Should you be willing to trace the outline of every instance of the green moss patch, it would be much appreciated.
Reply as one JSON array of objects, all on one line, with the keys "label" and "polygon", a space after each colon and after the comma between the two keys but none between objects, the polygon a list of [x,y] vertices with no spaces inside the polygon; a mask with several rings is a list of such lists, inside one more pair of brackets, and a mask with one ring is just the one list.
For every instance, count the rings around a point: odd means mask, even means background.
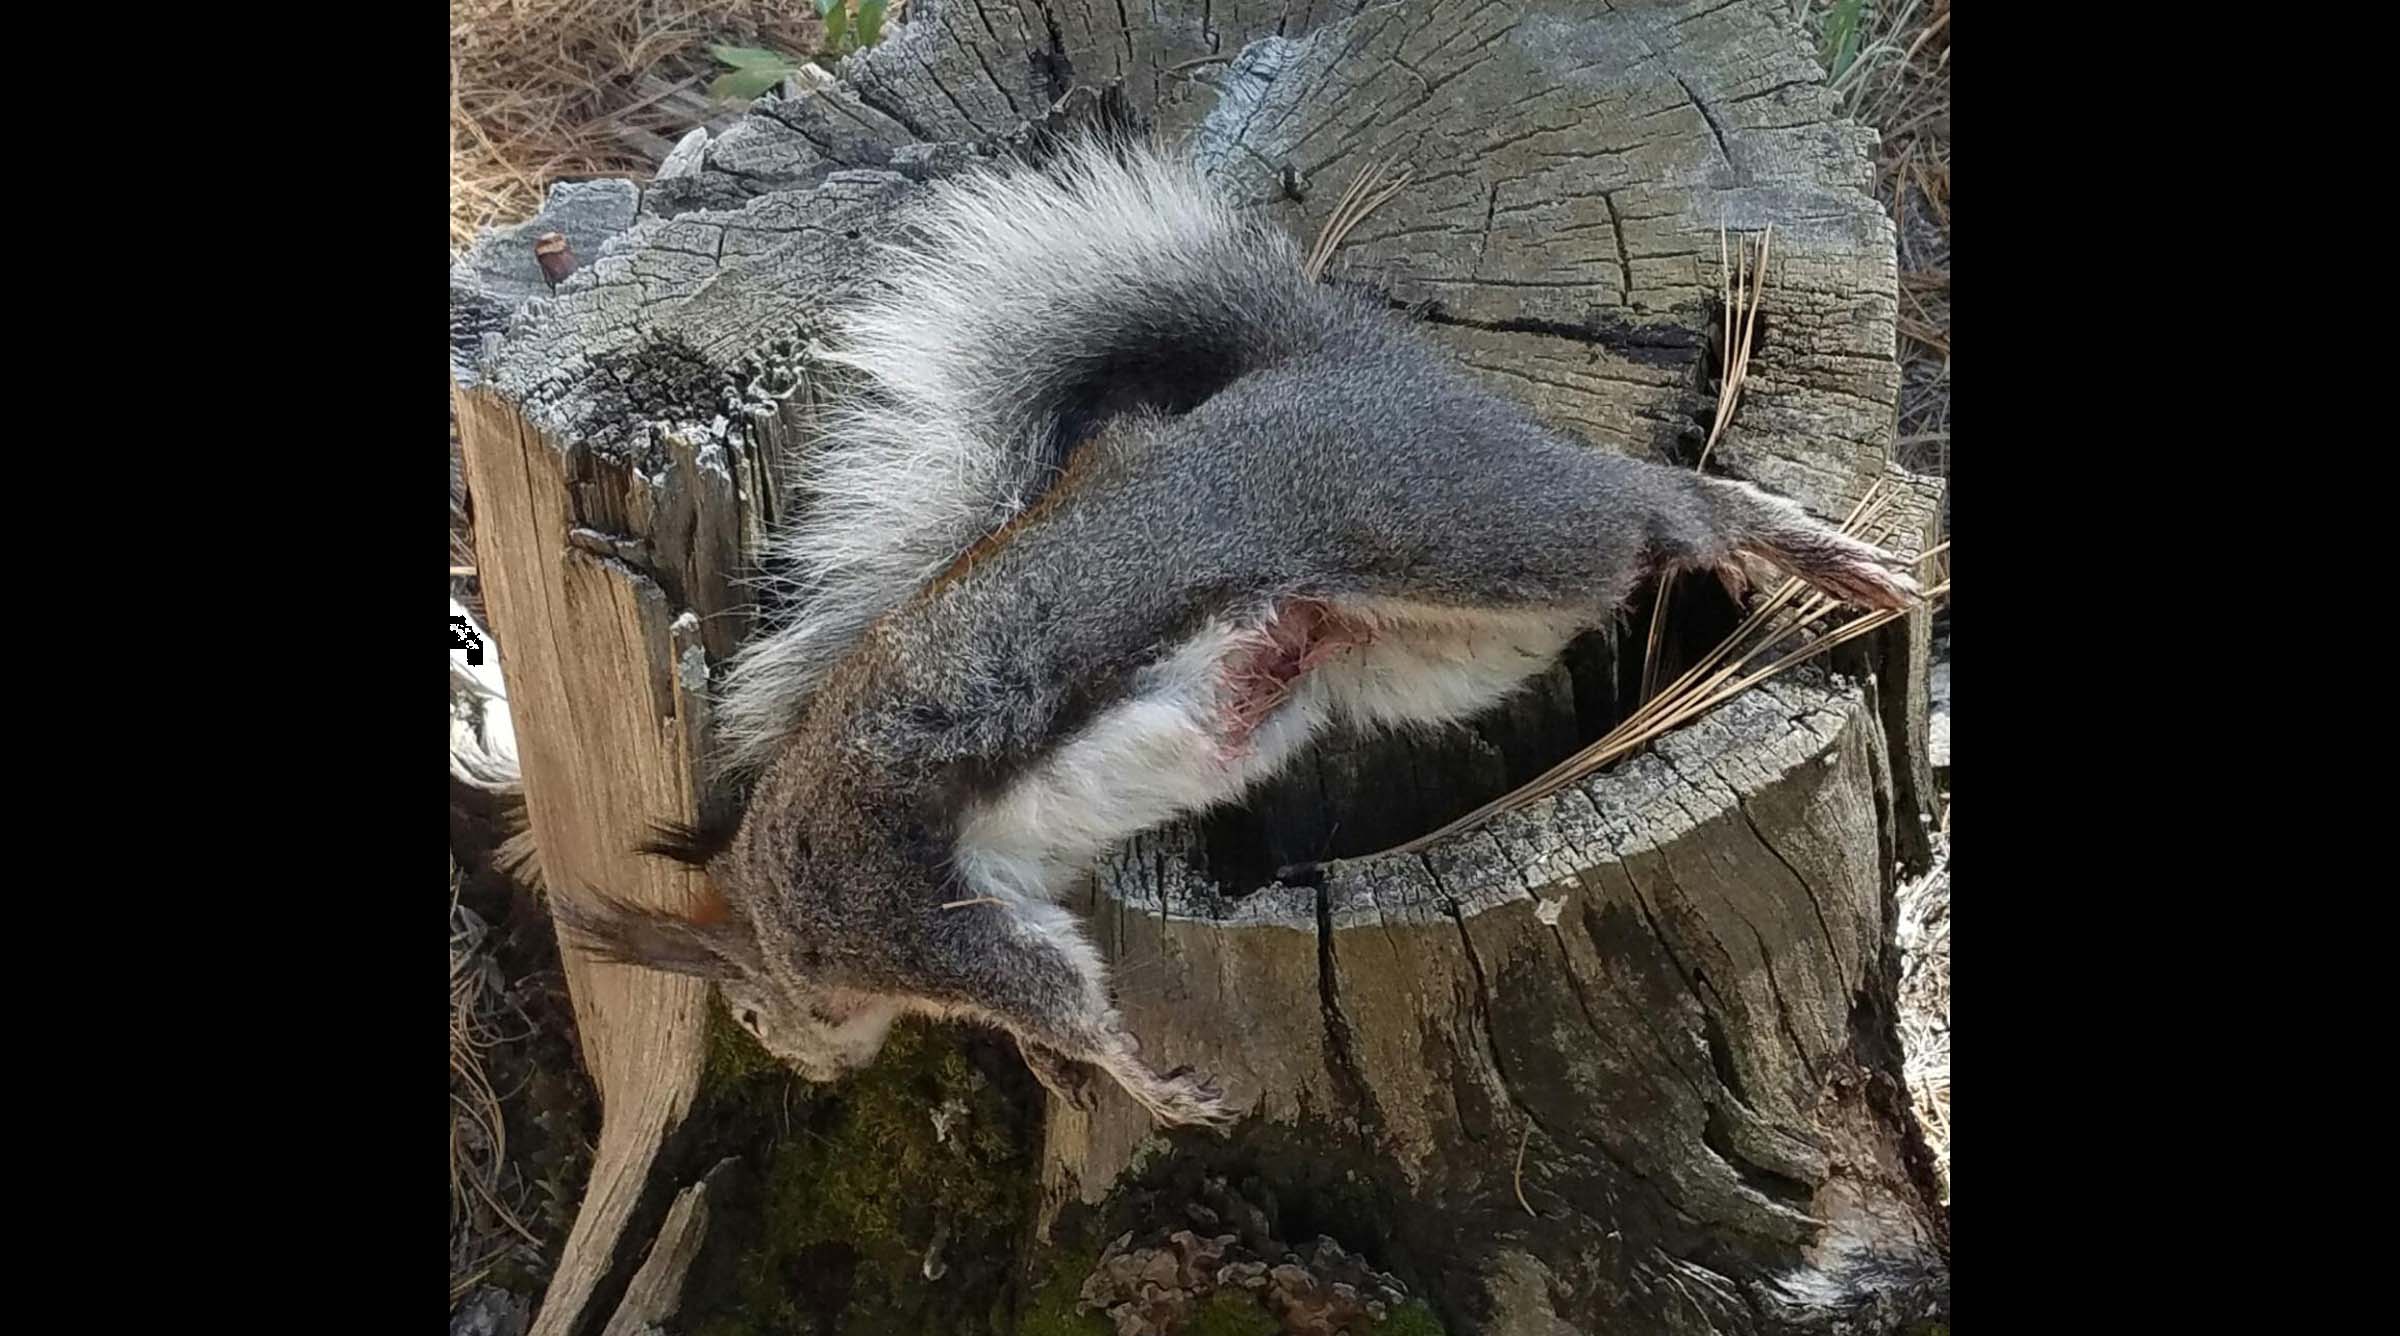
[{"label": "green moss patch", "polygon": [[796,1078],[722,1014],[712,1016],[701,1119],[759,1142],[748,1158],[757,1179],[756,1221],[727,1270],[729,1282],[686,1313],[695,1336],[761,1336],[789,1333],[910,1336],[1007,1332],[1016,1254],[1034,1198],[1033,1125],[1024,1102],[969,1060],[966,1035],[956,1028],[909,1022],[897,1027],[876,1065],[835,1086],[817,1089]]}]

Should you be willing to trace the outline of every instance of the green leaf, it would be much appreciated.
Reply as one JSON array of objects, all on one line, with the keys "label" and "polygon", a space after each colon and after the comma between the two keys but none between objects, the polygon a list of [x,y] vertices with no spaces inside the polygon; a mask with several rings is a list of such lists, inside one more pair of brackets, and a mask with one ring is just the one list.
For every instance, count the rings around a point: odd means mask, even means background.
[{"label": "green leaf", "polygon": [[1845,39],[1837,56],[1835,67],[1835,77],[1839,77],[1851,69],[1858,53],[1859,35],[1854,32]]},{"label": "green leaf", "polygon": [[843,7],[845,0],[815,0],[816,12],[821,19],[828,18],[834,10]]},{"label": "green leaf", "polygon": [[870,46],[879,40],[881,27],[888,7],[888,0],[859,0],[856,27],[858,46]]},{"label": "green leaf", "polygon": [[1827,17],[1823,33],[1823,56],[1829,72],[1829,80],[1838,80],[1855,58],[1861,34],[1863,0],[1837,0]]},{"label": "green leaf", "polygon": [[789,58],[773,50],[716,45],[710,47],[711,54],[721,62],[738,69],[790,68],[791,62]]},{"label": "green leaf", "polygon": [[833,0],[832,7],[823,14],[826,46],[830,49],[839,50],[848,18],[848,11],[842,7],[841,0]]},{"label": "green leaf", "polygon": [[769,69],[746,68],[735,70],[716,79],[711,86],[711,94],[718,99],[745,103],[755,99],[782,82],[790,71],[781,68]]}]

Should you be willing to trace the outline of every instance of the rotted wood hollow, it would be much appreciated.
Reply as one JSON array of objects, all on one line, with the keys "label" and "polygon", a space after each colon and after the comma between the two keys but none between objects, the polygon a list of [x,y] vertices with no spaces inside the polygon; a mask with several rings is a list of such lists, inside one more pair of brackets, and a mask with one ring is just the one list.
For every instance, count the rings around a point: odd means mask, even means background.
[{"label": "rotted wood hollow", "polygon": [[[1179,1149],[1272,1176],[1299,1155],[1359,1185],[1386,1227],[1377,1254],[1440,1287],[1446,1310],[1486,1324],[1471,1329],[1696,1332],[1810,1328],[1883,1304],[1895,1319],[1946,1305],[1945,1224],[1927,1209],[1926,1168],[1907,1113],[1890,1018],[1893,835],[1886,739],[1862,685],[1805,675],[1756,690],[1627,764],[1428,852],[1331,863],[1317,886],[1223,887],[1208,876],[1206,841],[1190,828],[1135,842],[1102,866],[1085,906],[1117,973],[1129,1021],[1159,1060],[1216,1072],[1256,1116],[1225,1149],[1178,1136]],[[1155,1135],[1143,1111],[1114,1094],[1090,1115],[1054,1102],[1044,1168],[1049,1211],[1107,1202]]]}]

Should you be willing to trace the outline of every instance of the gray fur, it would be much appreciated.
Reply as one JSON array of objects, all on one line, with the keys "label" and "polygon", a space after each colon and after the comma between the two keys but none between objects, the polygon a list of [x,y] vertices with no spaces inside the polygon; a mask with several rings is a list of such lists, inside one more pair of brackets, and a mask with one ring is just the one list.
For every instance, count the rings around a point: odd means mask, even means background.
[{"label": "gray fur", "polygon": [[[858,542],[804,617],[751,649],[735,685],[751,749],[768,757],[732,845],[708,866],[731,910],[697,939],[619,917],[591,922],[587,935],[666,967],[715,977],[755,1005],[767,1045],[814,1077],[867,1061],[892,1017],[907,1010],[975,1018],[1013,1031],[1044,1080],[1072,1096],[1074,1063],[1094,1064],[1167,1122],[1223,1123],[1237,1111],[1209,1081],[1147,1066],[1110,1005],[1101,962],[1058,895],[1097,850],[1164,819],[1237,798],[1325,727],[1447,720],[1479,710],[1543,667],[1572,633],[1612,618],[1643,579],[1672,570],[1730,569],[1747,553],[1854,602],[1901,607],[1915,590],[1886,557],[1753,488],[1610,455],[1570,441],[1479,386],[1372,301],[1303,282],[1291,246],[1242,229],[1183,167],[1087,149],[1060,175],[981,179],[949,190],[933,210],[935,236],[1000,252],[993,265],[945,251],[907,261],[892,299],[950,313],[946,335],[883,310],[852,328],[917,339],[927,365],[893,373],[849,427],[846,487],[876,474],[873,451],[911,455],[899,478],[937,495],[851,496],[842,523],[889,523],[884,533],[798,539],[819,555]],[[1208,374],[1178,377],[1162,354],[1191,359]]]},{"label": "gray fur", "polygon": [[1140,153],[1120,155],[1090,141],[1061,153],[1045,172],[980,170],[949,180],[901,221],[902,242],[882,291],[841,312],[823,360],[856,373],[860,392],[829,414],[827,434],[801,464],[793,523],[774,539],[773,573],[792,610],[738,655],[716,711],[727,771],[753,776],[797,723],[799,706],[868,625],[1032,501],[1059,466],[1058,421],[1112,364],[1136,393],[1202,361],[1222,365],[1222,378],[1288,351],[1300,300],[1287,284],[1261,290],[1240,279],[1251,267],[1297,268],[1290,240],[1241,217],[1190,170]]}]

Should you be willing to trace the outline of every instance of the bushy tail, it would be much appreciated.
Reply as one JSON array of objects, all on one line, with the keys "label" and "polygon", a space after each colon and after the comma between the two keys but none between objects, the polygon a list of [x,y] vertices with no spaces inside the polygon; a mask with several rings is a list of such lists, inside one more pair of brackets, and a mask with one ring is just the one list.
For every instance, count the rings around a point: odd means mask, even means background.
[{"label": "bushy tail", "polygon": [[795,519],[775,540],[770,578],[786,586],[788,609],[736,659],[718,706],[725,764],[735,775],[756,772],[791,728],[816,684],[871,623],[1038,497],[1079,437],[1108,416],[1141,408],[1182,411],[1248,370],[1289,355],[1309,340],[1323,298],[1300,278],[1297,250],[1283,234],[1239,216],[1189,165],[1120,142],[1093,140],[1068,147],[1043,168],[977,172],[942,182],[906,221],[911,248],[894,254],[881,291],[841,314],[827,360],[857,372],[863,391],[835,413],[827,440],[801,465]]}]

